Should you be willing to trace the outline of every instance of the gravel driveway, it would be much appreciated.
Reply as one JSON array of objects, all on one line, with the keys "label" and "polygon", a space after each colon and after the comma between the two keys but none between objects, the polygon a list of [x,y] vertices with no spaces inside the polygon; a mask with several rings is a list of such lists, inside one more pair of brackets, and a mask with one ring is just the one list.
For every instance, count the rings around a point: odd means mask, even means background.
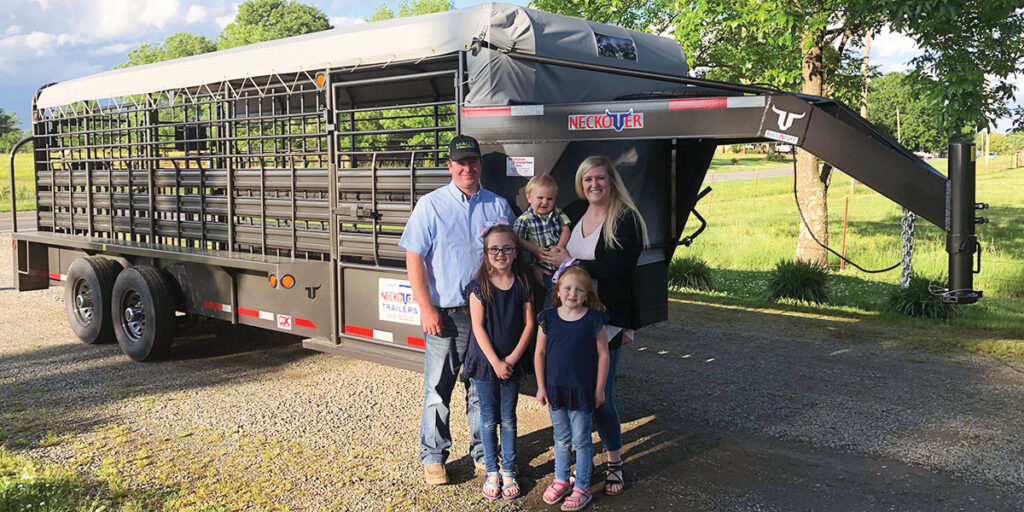
[{"label": "gravel driveway", "polygon": [[[865,320],[812,317],[675,302],[670,307],[674,321],[644,329],[638,341],[623,350],[617,398],[623,417],[630,489],[618,498],[596,497],[595,510],[1024,510],[1024,373],[1019,364],[890,348],[887,342],[906,333]],[[255,330],[201,329],[177,341],[169,361],[132,364],[115,345],[88,346],[78,343],[68,328],[60,288],[18,294],[11,289],[11,272],[0,272],[0,345],[0,442],[38,460],[124,478],[133,488],[168,490],[168,508],[180,509],[215,504],[227,509],[356,510],[551,510],[539,498],[553,471],[550,420],[532,396],[522,395],[519,408],[520,472],[526,498],[513,503],[486,503],[479,495],[479,482],[466,455],[463,394],[455,391],[453,485],[433,489],[421,484],[416,438],[422,382],[418,373],[302,349],[296,338]],[[0,268],[11,269],[11,251],[0,250]],[[0,247],[10,247],[8,234],[2,234]]]}]

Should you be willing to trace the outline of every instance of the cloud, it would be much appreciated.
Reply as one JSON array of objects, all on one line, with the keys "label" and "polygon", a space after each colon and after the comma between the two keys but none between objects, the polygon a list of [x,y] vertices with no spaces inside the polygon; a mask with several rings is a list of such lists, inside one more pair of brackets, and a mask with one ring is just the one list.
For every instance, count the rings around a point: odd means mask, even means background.
[{"label": "cloud", "polygon": [[125,55],[130,51],[140,46],[143,42],[136,42],[132,43],[116,43],[102,46],[97,48],[91,52],[95,55]]},{"label": "cloud", "polygon": [[205,7],[198,5],[193,5],[189,7],[189,8],[185,18],[186,23],[191,24],[199,22],[206,21],[208,14],[207,10]]},{"label": "cloud", "polygon": [[872,38],[871,49],[872,57],[876,56],[880,58],[900,58],[905,57],[906,61],[922,52],[914,40],[902,34],[891,32],[887,25],[881,32]]},{"label": "cloud", "polygon": [[15,35],[21,33],[21,27],[18,25],[10,25],[5,32],[5,35]]},{"label": "cloud", "polygon": [[329,21],[332,26],[336,28],[364,23],[366,22],[363,18],[343,16],[330,17]]}]

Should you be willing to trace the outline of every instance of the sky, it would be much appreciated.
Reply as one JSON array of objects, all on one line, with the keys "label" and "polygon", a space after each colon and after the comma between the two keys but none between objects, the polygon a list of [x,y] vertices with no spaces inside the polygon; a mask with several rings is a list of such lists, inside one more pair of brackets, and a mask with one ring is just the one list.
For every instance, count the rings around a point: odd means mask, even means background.
[{"label": "sky", "polygon": [[[168,36],[182,31],[203,35],[212,41],[226,24],[233,20],[240,0],[3,0],[9,6],[6,23],[0,25],[0,108],[7,112],[14,111],[27,130],[32,95],[42,85],[105,71],[125,61],[128,52],[143,43],[158,43]],[[906,70],[908,61],[920,53],[912,40],[898,34],[884,32],[873,38],[870,59],[883,72]],[[381,0],[302,0],[318,7],[328,15],[333,26],[340,27],[362,22],[376,10]],[[1024,73],[1017,76],[1017,104],[1024,104]],[[455,0],[457,9],[485,2],[480,0]],[[994,131],[1005,132],[1012,127],[1009,120],[999,120]],[[395,11],[400,0],[385,0]],[[504,0],[524,6],[528,0]]]}]

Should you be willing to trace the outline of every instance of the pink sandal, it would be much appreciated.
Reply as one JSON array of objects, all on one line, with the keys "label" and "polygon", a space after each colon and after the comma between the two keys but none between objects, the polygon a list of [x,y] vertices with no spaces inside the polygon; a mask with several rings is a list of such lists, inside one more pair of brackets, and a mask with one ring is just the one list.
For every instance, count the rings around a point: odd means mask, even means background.
[{"label": "pink sandal", "polygon": [[583,509],[591,502],[592,496],[589,491],[575,486],[571,495],[566,497],[561,507],[562,512],[575,512]]},{"label": "pink sandal", "polygon": [[572,487],[569,483],[556,480],[554,480],[546,489],[542,497],[543,501],[549,505],[557,503],[572,491]]}]

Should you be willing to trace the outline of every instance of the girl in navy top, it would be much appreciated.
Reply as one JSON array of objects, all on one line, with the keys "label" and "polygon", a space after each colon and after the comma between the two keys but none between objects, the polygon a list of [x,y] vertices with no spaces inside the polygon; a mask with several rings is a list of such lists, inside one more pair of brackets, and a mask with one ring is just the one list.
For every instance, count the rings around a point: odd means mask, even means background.
[{"label": "girl in navy top", "polygon": [[[579,511],[591,502],[590,478],[593,467],[593,447],[591,439],[592,412],[605,401],[605,385],[609,369],[608,341],[605,328],[608,318],[592,287],[590,275],[571,258],[563,263],[553,277],[556,290],[551,309],[544,310],[537,319],[542,329],[538,332],[534,360],[538,386],[537,399],[549,408],[554,433],[555,475],[552,483],[543,494],[543,501],[553,504],[565,498],[561,511]],[[570,482],[571,446],[576,450],[575,485]]]},{"label": "girl in navy top", "polygon": [[[479,399],[481,418],[481,438],[487,472],[482,491],[484,497],[490,500],[516,498],[521,495],[515,472],[516,440],[516,411],[519,387],[523,374],[521,360],[528,348],[535,325],[528,274],[516,257],[517,237],[509,225],[500,221],[483,229],[484,247],[483,261],[474,279],[465,290],[472,320],[472,331],[463,370],[464,377],[470,379]],[[501,470],[499,474],[497,429],[500,424]]]}]

